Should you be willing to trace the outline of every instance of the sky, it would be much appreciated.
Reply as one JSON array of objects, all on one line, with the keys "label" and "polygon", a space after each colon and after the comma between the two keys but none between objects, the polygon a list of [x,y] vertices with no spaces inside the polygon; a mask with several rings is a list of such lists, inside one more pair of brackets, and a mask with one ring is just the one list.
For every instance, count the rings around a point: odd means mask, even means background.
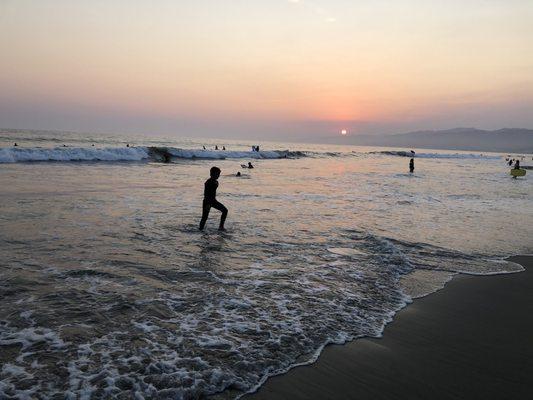
[{"label": "sky", "polygon": [[227,0],[172,1],[168,0],[0,0],[0,128],[45,129],[96,132],[172,134],[189,137],[270,138],[297,138],[302,140],[333,136],[345,128],[350,135],[406,132],[421,129],[443,129],[461,126],[495,129],[506,127],[533,127],[533,0],[388,0]]}]

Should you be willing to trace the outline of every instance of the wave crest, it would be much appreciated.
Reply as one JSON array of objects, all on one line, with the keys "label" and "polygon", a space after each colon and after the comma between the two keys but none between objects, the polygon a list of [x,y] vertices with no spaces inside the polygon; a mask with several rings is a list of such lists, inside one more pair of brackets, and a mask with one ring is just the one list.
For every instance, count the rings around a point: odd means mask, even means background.
[{"label": "wave crest", "polygon": [[72,147],[40,148],[28,148],[14,147],[0,149],[0,163],[34,162],[37,161],[85,161],[139,161],[148,158],[148,153],[145,147],[104,148],[88,147],[90,148]]},{"label": "wave crest", "polygon": [[265,159],[295,158],[304,157],[304,153],[299,151],[275,150],[255,152],[249,151],[227,151],[221,150],[217,151],[198,149],[187,149],[168,147],[110,147],[106,148],[90,147],[76,147],[34,148],[12,147],[0,149],[0,163],[35,162],[54,161],[58,162],[81,161],[141,161],[145,160],[160,161],[169,161],[173,158],[186,159],[221,159],[232,158]]},{"label": "wave crest", "polygon": [[373,151],[366,154],[388,155],[404,157],[424,158],[447,159],[500,159],[500,156],[492,155],[485,155],[481,153],[477,154],[471,153],[417,153],[413,151],[403,151],[388,150],[384,151]]}]

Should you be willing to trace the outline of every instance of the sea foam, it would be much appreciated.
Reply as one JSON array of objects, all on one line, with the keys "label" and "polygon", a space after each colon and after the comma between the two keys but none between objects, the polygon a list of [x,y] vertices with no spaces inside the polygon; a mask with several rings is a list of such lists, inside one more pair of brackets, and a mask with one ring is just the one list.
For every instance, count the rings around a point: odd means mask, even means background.
[{"label": "sea foam", "polygon": [[228,158],[243,159],[276,159],[301,157],[305,155],[301,152],[292,152],[288,150],[275,150],[255,152],[249,151],[217,151],[198,149],[188,149],[168,147],[108,147],[104,148],[94,147],[76,147],[34,148],[12,147],[10,148],[0,148],[0,163],[37,162],[53,161],[58,162],[87,161],[106,161],[110,162],[125,161],[138,161],[147,160],[158,161],[176,159],[224,159]]}]

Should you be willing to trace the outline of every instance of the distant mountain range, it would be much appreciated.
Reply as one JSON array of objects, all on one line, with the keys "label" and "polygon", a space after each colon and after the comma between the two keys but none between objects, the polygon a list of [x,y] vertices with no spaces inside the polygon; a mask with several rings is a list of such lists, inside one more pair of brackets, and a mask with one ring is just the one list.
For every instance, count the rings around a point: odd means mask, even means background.
[{"label": "distant mountain range", "polygon": [[355,145],[403,147],[408,148],[427,148],[453,150],[482,151],[507,152],[520,153],[533,153],[533,129],[507,128],[496,130],[483,130],[472,128],[453,128],[455,129],[433,131],[435,130],[419,131],[399,134],[387,135],[354,135],[345,138],[348,143]]}]

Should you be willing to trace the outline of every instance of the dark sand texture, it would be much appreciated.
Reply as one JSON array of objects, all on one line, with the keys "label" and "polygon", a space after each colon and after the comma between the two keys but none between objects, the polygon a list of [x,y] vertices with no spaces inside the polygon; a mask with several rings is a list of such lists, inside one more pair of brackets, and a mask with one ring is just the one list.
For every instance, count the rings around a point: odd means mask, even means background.
[{"label": "dark sand texture", "polygon": [[520,256],[509,259],[524,266],[526,271],[514,274],[491,276],[456,276],[443,290],[416,301],[397,314],[393,322],[385,328],[383,339],[361,339],[342,346],[328,346],[315,364],[293,369],[286,374],[269,379],[257,393],[243,397],[250,400],[303,399],[410,399],[533,399],[533,256]]}]

